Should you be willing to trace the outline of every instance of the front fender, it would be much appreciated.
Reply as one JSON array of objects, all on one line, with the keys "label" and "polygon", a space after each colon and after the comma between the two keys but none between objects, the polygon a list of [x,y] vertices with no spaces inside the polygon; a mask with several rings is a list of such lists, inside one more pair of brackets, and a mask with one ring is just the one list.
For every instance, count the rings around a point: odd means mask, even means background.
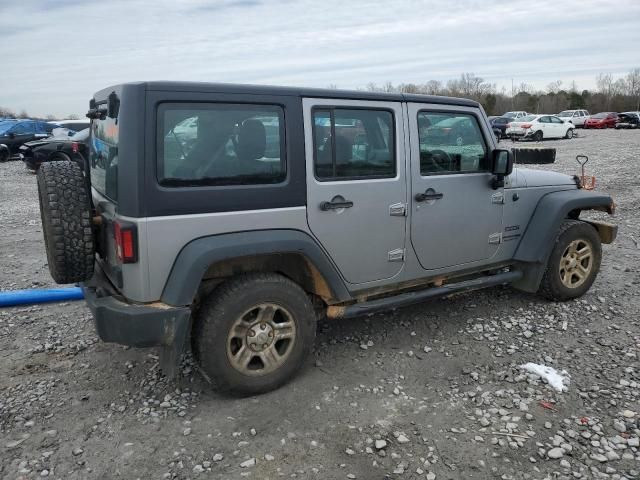
[{"label": "front fender", "polygon": [[203,237],[192,241],[183,247],[175,261],[162,294],[161,301],[169,305],[178,306],[191,305],[204,275],[210,265],[226,260],[257,255],[295,253],[303,256],[314,265],[323,277],[331,291],[332,298],[341,301],[347,301],[351,297],[337,270],[322,249],[309,235],[297,230],[260,230]]},{"label": "front fender", "polygon": [[572,216],[577,219],[577,215],[572,213],[584,210],[601,210],[613,215],[615,207],[612,197],[607,194],[579,189],[547,193],[541,198],[517,248],[513,259],[520,264],[525,274],[522,279],[514,283],[514,287],[527,291],[533,292],[537,291],[553,247],[559,228],[563,221]]}]

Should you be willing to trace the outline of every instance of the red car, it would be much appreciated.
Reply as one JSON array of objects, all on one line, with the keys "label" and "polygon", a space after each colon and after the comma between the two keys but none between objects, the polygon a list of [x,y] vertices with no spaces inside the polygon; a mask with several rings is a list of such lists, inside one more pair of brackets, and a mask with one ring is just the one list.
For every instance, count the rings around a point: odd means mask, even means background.
[{"label": "red car", "polygon": [[602,112],[591,116],[586,120],[584,124],[584,128],[614,128],[616,124],[618,118],[618,114],[614,112]]}]

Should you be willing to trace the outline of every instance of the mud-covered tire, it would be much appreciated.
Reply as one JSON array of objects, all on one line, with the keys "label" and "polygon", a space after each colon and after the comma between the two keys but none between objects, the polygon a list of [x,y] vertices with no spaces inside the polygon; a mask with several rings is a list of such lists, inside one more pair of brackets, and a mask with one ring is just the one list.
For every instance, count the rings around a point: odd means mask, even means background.
[{"label": "mud-covered tire", "polygon": [[50,272],[56,283],[63,284],[86,281],[93,276],[95,247],[91,221],[91,208],[88,190],[82,168],[76,162],[68,161],[44,162],[38,170],[37,177],[41,217],[48,263]]},{"label": "mud-covered tire", "polygon": [[[555,241],[553,249],[547,263],[546,269],[538,291],[539,294],[550,300],[557,301],[564,301],[579,297],[585,294],[594,282],[599,270],[602,256],[600,237],[596,229],[590,224],[577,220],[566,220],[561,226]],[[580,283],[576,282],[575,286],[567,285],[573,282],[567,279],[568,275],[566,268],[570,268],[571,256],[570,249],[572,245],[577,245],[580,252],[587,246],[591,251],[590,263],[583,260],[576,260],[581,255],[576,255],[575,266],[578,262],[583,267],[580,271],[584,278]]]},{"label": "mud-covered tire", "polygon": [[[309,295],[298,285],[287,278],[277,274],[258,273],[240,275],[225,282],[208,295],[195,315],[192,337],[193,351],[202,373],[215,390],[240,395],[253,395],[267,392],[279,387],[291,379],[299,370],[310,353],[315,339],[317,316]],[[252,338],[258,338],[248,331],[261,325],[261,309],[265,305],[277,306],[283,309],[294,323],[293,334],[294,339],[288,346],[291,350],[274,359],[283,361],[273,371],[260,366],[262,354],[278,343],[279,330],[264,329],[264,333],[274,332],[273,340],[259,340],[270,342],[266,349],[257,353],[248,345]],[[251,361],[243,362],[238,360],[241,348],[245,349]],[[255,364],[252,371],[251,364],[255,359]],[[239,364],[248,364],[243,369]]]}]

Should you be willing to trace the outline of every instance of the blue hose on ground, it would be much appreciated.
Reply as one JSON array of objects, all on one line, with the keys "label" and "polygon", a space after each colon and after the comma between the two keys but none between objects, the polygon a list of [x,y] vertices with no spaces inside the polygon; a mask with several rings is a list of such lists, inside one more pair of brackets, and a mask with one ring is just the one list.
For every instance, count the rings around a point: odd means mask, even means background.
[{"label": "blue hose on ground", "polygon": [[37,289],[6,291],[0,291],[0,307],[4,307],[49,302],[59,302],[73,300],[80,300],[84,298],[83,292],[80,287],[68,287],[70,288],[46,289]]}]

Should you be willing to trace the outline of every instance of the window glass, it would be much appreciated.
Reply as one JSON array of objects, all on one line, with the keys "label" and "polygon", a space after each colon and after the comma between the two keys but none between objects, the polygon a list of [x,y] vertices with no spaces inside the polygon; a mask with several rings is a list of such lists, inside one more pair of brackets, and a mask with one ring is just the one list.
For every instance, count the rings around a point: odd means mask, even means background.
[{"label": "window glass", "polygon": [[175,186],[272,184],[284,181],[286,177],[284,130],[284,114],[282,108],[275,106],[224,104],[198,104],[194,105],[164,104],[158,110],[158,179],[162,185]]},{"label": "window glass", "polygon": [[319,180],[375,178],[387,178],[394,177],[396,173],[395,162],[395,148],[393,114],[386,110],[352,109],[335,108],[314,110],[313,117],[315,161],[315,175]]},{"label": "window glass", "polygon": [[552,117],[548,117],[551,123],[553,123],[560,124],[564,122],[559,118],[551,116]]},{"label": "window glass", "polygon": [[20,122],[14,126],[11,130],[11,132],[17,135],[31,134],[35,133],[35,122]]},{"label": "window glass", "polygon": [[427,175],[451,173],[464,173],[484,171],[488,170],[488,163],[487,148],[476,117],[470,114],[456,113],[441,114],[443,113],[418,112],[418,121],[420,152],[420,169],[421,175]]}]

